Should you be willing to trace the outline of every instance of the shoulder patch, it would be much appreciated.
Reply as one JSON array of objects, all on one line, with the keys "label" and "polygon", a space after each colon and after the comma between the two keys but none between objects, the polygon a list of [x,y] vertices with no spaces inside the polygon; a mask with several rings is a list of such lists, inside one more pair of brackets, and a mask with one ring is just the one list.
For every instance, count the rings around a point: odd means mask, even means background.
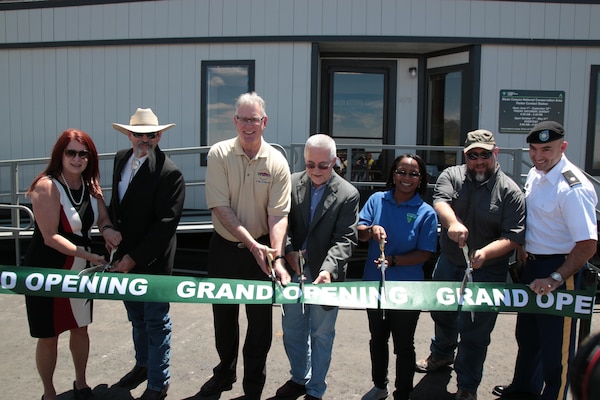
[{"label": "shoulder patch", "polygon": [[573,187],[573,186],[581,183],[581,182],[571,170],[567,170],[563,172],[562,173],[563,177],[564,177],[570,186]]}]

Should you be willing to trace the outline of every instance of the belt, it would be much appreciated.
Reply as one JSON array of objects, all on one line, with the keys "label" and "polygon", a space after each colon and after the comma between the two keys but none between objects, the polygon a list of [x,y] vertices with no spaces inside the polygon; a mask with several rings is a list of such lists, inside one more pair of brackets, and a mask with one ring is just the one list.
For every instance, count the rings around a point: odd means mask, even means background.
[{"label": "belt", "polygon": [[534,254],[528,253],[527,258],[530,261],[532,261],[544,259],[555,258],[559,257],[564,258],[568,255],[566,254]]},{"label": "belt", "polygon": [[[246,248],[245,244],[242,242],[233,242],[226,239],[222,237],[222,236],[215,232],[216,235],[225,243],[229,245],[234,246],[240,249]],[[260,237],[255,239],[258,242],[262,244],[268,244],[269,242],[269,235],[264,235]]]}]

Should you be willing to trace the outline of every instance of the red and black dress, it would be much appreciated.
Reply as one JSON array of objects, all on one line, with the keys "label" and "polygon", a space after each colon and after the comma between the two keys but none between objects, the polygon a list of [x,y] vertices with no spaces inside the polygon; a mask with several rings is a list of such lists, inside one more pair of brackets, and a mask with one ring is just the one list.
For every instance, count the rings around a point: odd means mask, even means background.
[{"label": "red and black dress", "polygon": [[[26,296],[27,313],[31,337],[46,338],[57,336],[64,331],[85,326],[92,322],[92,302],[85,299]],[[84,184],[79,190],[71,190],[71,197],[67,192],[67,188],[61,182],[52,178],[60,193],[60,202],[61,206],[58,233],[77,245],[89,250],[91,241],[90,234],[91,227],[97,223],[98,209],[97,199],[91,196]],[[31,244],[26,253],[24,261],[25,266],[65,269],[75,271],[79,271],[85,268],[87,263],[85,259],[65,255],[44,244],[44,239],[36,222]],[[84,199],[78,206],[73,199]],[[85,189],[84,197],[80,192]]]}]

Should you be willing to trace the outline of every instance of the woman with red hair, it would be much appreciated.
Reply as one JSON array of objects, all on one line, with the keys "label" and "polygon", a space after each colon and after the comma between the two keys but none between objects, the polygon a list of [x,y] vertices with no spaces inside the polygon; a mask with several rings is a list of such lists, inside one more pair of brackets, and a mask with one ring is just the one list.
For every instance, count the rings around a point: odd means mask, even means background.
[{"label": "woman with red hair", "polygon": [[[121,239],[120,233],[113,230],[99,183],[99,165],[96,147],[88,134],[77,129],[68,129],[61,134],[54,146],[49,163],[45,170],[36,177],[27,192],[31,199],[35,220],[34,233],[24,261],[27,266],[63,269],[79,271],[91,265],[101,265],[107,263],[104,256],[91,252],[90,229],[95,225],[100,227],[108,249],[118,246]],[[92,319],[92,302],[85,299],[26,296],[27,313],[31,336],[37,338],[36,363],[44,388],[43,400],[56,400],[56,391],[52,380],[57,360],[58,334],[70,330],[70,347],[75,369],[75,380],[73,384],[74,397],[78,400],[95,398],[86,381],[86,369],[89,352],[89,339],[87,328]]]}]

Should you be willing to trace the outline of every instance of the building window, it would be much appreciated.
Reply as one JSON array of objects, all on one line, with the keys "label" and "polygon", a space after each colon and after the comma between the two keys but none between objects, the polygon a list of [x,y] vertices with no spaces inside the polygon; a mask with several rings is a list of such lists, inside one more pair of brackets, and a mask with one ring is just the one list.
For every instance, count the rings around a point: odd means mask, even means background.
[{"label": "building window", "polygon": [[591,71],[589,104],[588,119],[588,140],[585,169],[589,173],[593,175],[600,175],[600,95],[600,66],[592,66]]},{"label": "building window", "polygon": [[[320,131],[327,133],[334,138],[338,146],[338,157],[342,163],[339,172],[359,186],[371,186],[359,182],[385,181],[383,169],[392,162],[393,152],[382,151],[379,146],[386,144],[394,144],[395,134],[395,118],[397,70],[397,61],[379,60],[328,59],[322,61],[321,87]],[[350,174],[346,174],[348,165],[351,165]],[[345,145],[353,145],[350,151]]]},{"label": "building window", "polygon": [[253,60],[245,61],[233,60],[235,61],[203,61],[201,68],[202,80],[201,99],[202,103],[201,110],[201,146],[212,145],[223,140],[235,137],[237,133],[233,121],[235,109],[235,100],[242,94],[254,90],[254,76],[255,66]]}]

